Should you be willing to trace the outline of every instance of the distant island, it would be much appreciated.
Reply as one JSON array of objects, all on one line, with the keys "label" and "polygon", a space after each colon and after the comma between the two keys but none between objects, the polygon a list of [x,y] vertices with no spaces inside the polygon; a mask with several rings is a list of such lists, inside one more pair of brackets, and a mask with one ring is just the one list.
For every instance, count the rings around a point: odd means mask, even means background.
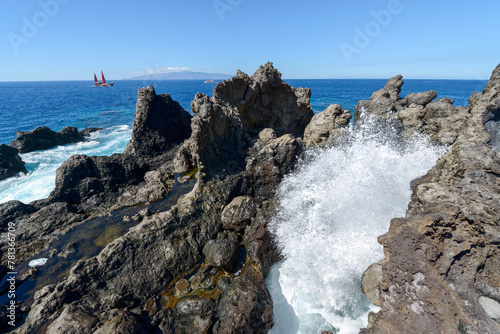
[{"label": "distant island", "polygon": [[212,79],[217,80],[224,80],[228,79],[235,74],[213,73],[206,72],[184,71],[180,71],[178,72],[156,73],[147,74],[129,78],[123,79],[124,80],[208,80]]}]

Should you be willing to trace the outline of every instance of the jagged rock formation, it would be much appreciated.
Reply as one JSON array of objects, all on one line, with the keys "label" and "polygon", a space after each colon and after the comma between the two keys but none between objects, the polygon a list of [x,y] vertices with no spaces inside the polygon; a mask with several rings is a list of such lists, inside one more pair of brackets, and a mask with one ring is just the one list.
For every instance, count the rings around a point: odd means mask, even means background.
[{"label": "jagged rock formation", "polygon": [[448,145],[453,143],[461,132],[467,127],[469,112],[468,108],[462,107],[454,108],[452,99],[444,98],[433,101],[437,96],[437,93],[432,90],[426,92],[409,94],[402,99],[399,94],[403,83],[401,74],[389,79],[384,88],[374,92],[368,101],[364,100],[360,101],[355,108],[354,120],[355,124],[364,110],[375,116],[380,117],[399,120],[403,127],[405,135],[409,136],[415,131],[429,135],[431,139],[439,143]]},{"label": "jagged rock formation", "polygon": [[[156,95],[153,85],[139,89],[137,96],[137,100],[136,111],[132,135],[132,138],[125,149],[124,154],[142,155],[145,156],[157,155],[170,149],[175,145],[181,143],[191,135],[191,115],[181,107],[177,101],[173,101],[169,94]],[[155,109],[155,113],[150,111]]]},{"label": "jagged rock formation", "polygon": [[21,153],[26,153],[34,151],[48,149],[60,145],[79,142],[83,140],[83,136],[75,127],[65,127],[59,132],[53,131],[46,126],[42,126],[35,129],[35,130],[28,132],[24,132],[16,131],[17,138],[10,143],[9,146],[17,149]]},{"label": "jagged rock formation", "polygon": [[89,128],[85,128],[78,133],[80,133],[82,137],[88,137],[93,133],[98,131],[103,130],[103,128],[91,127]]},{"label": "jagged rock formation", "polygon": [[[165,139],[164,142],[170,149],[161,150],[154,154],[150,146],[151,157],[126,154],[115,154],[111,156],[96,156],[74,155],[58,168],[56,175],[56,186],[48,198],[25,204],[15,201],[0,204],[0,212],[9,213],[0,219],[0,224],[6,224],[8,219],[15,224],[17,236],[16,241],[20,250],[16,256],[17,261],[22,262],[47,247],[53,239],[45,237],[51,233],[64,231],[67,227],[99,214],[103,210],[136,205],[160,200],[169,194],[174,183],[171,162],[176,150],[175,142],[170,147]],[[147,133],[152,119],[158,119],[163,114],[166,107],[161,104],[169,102],[159,97],[149,108],[142,108],[138,114],[139,119],[134,126],[140,129],[139,133]],[[24,136],[23,142],[30,143],[41,133],[55,133],[43,129]],[[148,102],[139,99],[148,99],[150,95],[139,95],[138,106],[145,106]],[[97,128],[90,128],[82,131],[82,136],[100,130]],[[5,243],[2,243],[2,260],[6,259],[7,253]],[[156,172],[149,172],[161,166],[163,170]],[[185,110],[173,109],[182,115]],[[170,116],[175,117],[171,111]]]},{"label": "jagged rock formation", "polygon": [[24,163],[19,155],[17,150],[4,144],[0,144],[0,181],[15,175],[21,172],[23,173],[27,173]]},{"label": "jagged rock formation", "polygon": [[271,62],[259,68],[251,78],[239,70],[236,76],[226,81],[218,83],[214,90],[212,97],[198,93],[191,104],[191,108],[195,115],[192,122],[192,136],[183,143],[176,158],[176,170],[188,170],[196,166],[201,171],[213,175],[239,172],[244,169],[244,161],[249,147],[255,142],[260,131],[266,128],[272,128],[278,136],[289,133],[297,137],[302,137],[305,128],[313,116],[313,112],[309,102],[311,93],[309,88],[292,88],[281,80],[281,74],[273,67]]},{"label": "jagged rock formation", "polygon": [[341,136],[345,127],[349,126],[349,121],[352,117],[351,113],[347,110],[343,110],[341,106],[337,104],[332,104],[322,112],[315,114],[306,128],[304,134],[304,143],[308,146],[315,145],[321,147],[333,142]]},{"label": "jagged rock formation", "polygon": [[85,212],[90,212],[115,201],[129,186],[138,184],[144,181],[144,176],[146,172],[150,170],[150,165],[145,159],[137,158],[128,155],[120,154],[114,154],[110,156],[93,156],[77,155],[73,156],[65,162],[57,169],[55,189],[51,193],[48,199],[49,202],[65,202],[72,205],[80,211]]},{"label": "jagged rock formation", "polygon": [[[162,137],[162,132],[135,130],[149,119],[138,110],[134,127],[135,136],[127,148],[127,154],[106,158],[74,156],[58,169],[56,188],[48,199],[33,203],[29,208],[37,211],[24,217],[36,217],[42,208],[56,206],[59,210],[72,209],[66,215],[75,219],[100,202],[105,215],[106,202],[114,208],[164,196],[171,190],[172,172],[188,171],[197,176],[197,182],[192,191],[181,197],[173,209],[141,215],[141,222],[126,234],[107,245],[98,256],[80,262],[72,268],[69,277],[56,285],[49,285],[37,292],[26,322],[16,332],[27,333],[43,328],[48,333],[72,333],[77,329],[83,332],[108,333],[192,332],[205,333],[266,333],[272,326],[272,302],[264,281],[270,267],[279,258],[266,227],[276,205],[275,190],[284,175],[292,171],[305,146],[300,138],[313,113],[309,101],[310,91],[304,88],[294,89],[281,81],[281,74],[268,63],[250,77],[242,73],[216,87],[212,99],[198,93],[193,102],[192,135],[182,144],[174,163],[175,145],[166,153],[152,159],[147,157],[172,146],[166,142],[156,146],[162,140],[148,139],[145,151],[140,151],[142,138]],[[166,99],[155,96],[153,88],[145,88],[138,93],[146,100],[137,103],[141,110],[172,109],[173,102],[162,108],[150,107]],[[26,208],[10,203],[19,213]],[[143,169],[138,159],[145,161]]]},{"label": "jagged rock formation", "polygon": [[[277,205],[276,189],[284,176],[293,171],[306,147],[301,136],[313,146],[334,139],[340,131],[331,125],[344,126],[349,117],[340,107],[332,106],[329,112],[314,119],[309,101],[310,91],[304,88],[293,89],[281,80],[281,75],[269,62],[250,77],[242,72],[215,87],[213,98],[198,93],[192,103],[191,136],[185,133],[170,142],[163,137],[172,134],[155,127],[174,111],[182,121],[185,112],[166,96],[158,96],[151,87],[140,90],[133,138],[124,155],[101,157],[74,156],[58,169],[56,188],[49,198],[26,205],[15,201],[0,206],[0,212],[14,219],[19,232],[20,260],[49,247],[57,234],[91,216],[111,214],[114,209],[162,199],[172,191],[175,173],[186,172],[197,177],[195,187],[167,211],[140,211],[137,224],[124,235],[112,241],[96,256],[80,261],[72,267],[67,279],[37,290],[25,323],[14,332],[76,333],[266,333],[272,326],[272,301],[264,281],[270,267],[279,258],[267,227]],[[500,66],[495,71],[484,91],[471,97],[470,108],[454,108],[450,100],[442,99],[433,102],[436,92],[416,93],[400,99],[401,77],[395,77],[368,101],[358,103],[357,116],[363,107],[383,118],[399,120],[407,136],[414,131],[426,133],[440,143],[453,143],[449,151],[427,175],[412,183],[414,193],[406,217],[393,220],[389,232],[380,238],[387,258],[370,267],[363,279],[364,290],[383,311],[371,317],[366,333],[496,333],[499,327],[490,310],[500,299],[499,254],[500,156],[490,148],[491,134],[483,124],[499,119]],[[79,246],[68,243],[59,254],[60,259]]]},{"label": "jagged rock formation", "polygon": [[[433,128],[417,122],[416,131],[425,131],[440,142],[454,142],[450,149],[425,176],[412,182],[413,195],[405,218],[394,219],[387,234],[379,237],[379,241],[384,247],[385,259],[380,263],[382,267],[372,266],[366,274],[367,279],[363,283],[371,298],[383,310],[370,316],[368,327],[360,332],[367,334],[386,333],[500,333],[500,321],[497,311],[500,307],[500,250],[498,244],[500,236],[500,156],[488,145],[491,136],[484,124],[500,116],[500,65],[495,70],[482,93],[474,93],[469,100],[469,108],[459,110],[451,108],[449,100],[439,99],[430,109],[431,102],[426,105],[416,104],[415,109],[424,110],[422,121],[430,111],[443,124],[453,119],[457,127],[437,127]],[[380,108],[374,107],[375,98],[367,104],[363,104],[367,109],[384,111],[388,104],[384,102]],[[396,117],[403,110],[396,108]],[[378,277],[378,284],[373,284],[374,277]],[[406,117],[399,117],[404,124]],[[373,293],[374,287],[379,295]]]}]

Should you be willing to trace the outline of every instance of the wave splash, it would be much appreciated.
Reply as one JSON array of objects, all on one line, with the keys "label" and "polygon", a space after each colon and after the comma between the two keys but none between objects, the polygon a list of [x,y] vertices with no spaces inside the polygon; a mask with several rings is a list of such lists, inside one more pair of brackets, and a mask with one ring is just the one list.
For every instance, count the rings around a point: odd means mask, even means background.
[{"label": "wave splash", "polygon": [[26,164],[28,174],[9,178],[0,182],[0,204],[12,200],[17,200],[27,203],[36,200],[46,198],[55,187],[55,183],[56,171],[58,167],[74,154],[99,155],[109,155],[123,152],[132,135],[132,127],[127,125],[121,125],[112,127],[93,133],[84,141],[79,143],[60,146],[47,150],[21,154],[21,157]]},{"label": "wave splash", "polygon": [[271,268],[267,283],[274,302],[274,326],[271,333],[319,333],[324,329],[341,334],[358,333],[367,323],[367,313],[379,310],[362,294],[360,286],[362,274],[370,264],[383,259],[383,250],[376,237],[387,232],[391,218],[404,216],[411,195],[410,184],[412,180],[425,174],[445,152],[445,148],[432,145],[424,136],[416,136],[407,140],[401,140],[401,129],[390,121],[376,122],[372,117],[364,116],[359,126],[349,129],[344,141],[334,147],[318,151],[311,151],[296,173],[285,178],[280,187],[280,206],[270,228],[285,259]]}]

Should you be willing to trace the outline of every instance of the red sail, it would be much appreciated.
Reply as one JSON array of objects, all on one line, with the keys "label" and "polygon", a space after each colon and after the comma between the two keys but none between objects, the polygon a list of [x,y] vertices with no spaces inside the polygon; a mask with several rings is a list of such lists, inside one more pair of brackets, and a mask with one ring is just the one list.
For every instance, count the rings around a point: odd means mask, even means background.
[{"label": "red sail", "polygon": [[101,70],[102,79],[102,83],[105,84],[106,82],[105,78],[102,71]]},{"label": "red sail", "polygon": [[98,82],[95,72],[94,74],[94,82],[97,83],[98,83]]}]

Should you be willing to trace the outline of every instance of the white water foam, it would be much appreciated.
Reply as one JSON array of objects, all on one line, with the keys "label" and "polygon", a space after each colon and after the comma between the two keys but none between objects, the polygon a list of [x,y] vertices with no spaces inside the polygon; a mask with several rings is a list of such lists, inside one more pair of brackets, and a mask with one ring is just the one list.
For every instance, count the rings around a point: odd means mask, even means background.
[{"label": "white water foam", "polygon": [[54,188],[55,184],[56,169],[71,156],[75,154],[98,155],[109,155],[115,153],[122,153],[131,137],[132,130],[131,126],[125,125],[121,125],[108,128],[91,134],[91,136],[84,141],[79,143],[60,146],[47,150],[21,154],[21,157],[26,164],[28,175],[21,174],[15,177],[9,178],[0,182],[0,204],[11,200],[18,200],[26,203],[47,197]]},{"label": "white water foam", "polygon": [[424,137],[416,137],[404,144],[400,138],[397,128],[389,124],[377,125],[372,119],[365,118],[363,124],[354,130],[350,129],[347,142],[312,154],[296,173],[285,178],[280,187],[280,208],[270,226],[284,257],[283,261],[272,267],[267,283],[274,302],[274,326],[271,333],[286,334],[298,333],[309,334],[328,330],[341,334],[358,333],[360,328],[366,326],[368,312],[377,310],[361,292],[360,283],[362,274],[370,264],[383,258],[382,246],[378,244],[377,237],[387,232],[391,218],[404,216],[411,195],[410,182],[428,171],[446,149],[430,145]]}]

